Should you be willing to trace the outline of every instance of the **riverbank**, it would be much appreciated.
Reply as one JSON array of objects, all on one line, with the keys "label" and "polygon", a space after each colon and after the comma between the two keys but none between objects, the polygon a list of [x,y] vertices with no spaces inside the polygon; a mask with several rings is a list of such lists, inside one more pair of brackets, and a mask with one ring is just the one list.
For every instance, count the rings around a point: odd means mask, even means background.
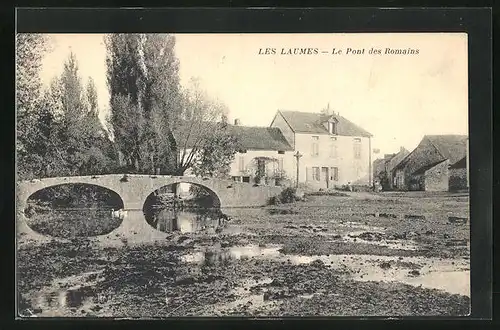
[{"label": "riverbank", "polygon": [[423,198],[410,193],[397,196],[380,194],[352,193],[347,196],[309,196],[306,201],[259,209],[240,209],[222,210],[233,219],[221,232],[176,232],[155,241],[132,244],[122,241],[120,245],[103,247],[100,236],[63,242],[56,239],[42,245],[24,244],[18,252],[19,290],[22,296],[20,310],[27,315],[48,316],[86,316],[145,317],[238,315],[247,316],[341,315],[345,316],[467,315],[470,303],[468,279],[469,263],[469,223],[460,219],[468,219],[468,198],[462,195],[446,195]]}]

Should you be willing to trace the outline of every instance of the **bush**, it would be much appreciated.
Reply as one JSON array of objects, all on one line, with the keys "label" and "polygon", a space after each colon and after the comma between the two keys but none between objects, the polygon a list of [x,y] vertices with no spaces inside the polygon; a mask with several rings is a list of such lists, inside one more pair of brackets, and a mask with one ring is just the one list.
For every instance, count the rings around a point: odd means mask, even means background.
[{"label": "bush", "polygon": [[281,192],[280,197],[280,201],[283,203],[291,203],[295,201],[296,201],[296,188],[291,187],[287,187]]},{"label": "bush", "polygon": [[281,196],[272,196],[269,200],[269,204],[272,205],[277,205],[281,204],[280,197]]},{"label": "bush", "polygon": [[278,205],[284,203],[290,203],[295,202],[297,199],[298,201],[296,188],[288,187],[284,189],[283,189],[280,195],[271,197],[269,200],[269,204],[272,205]]}]

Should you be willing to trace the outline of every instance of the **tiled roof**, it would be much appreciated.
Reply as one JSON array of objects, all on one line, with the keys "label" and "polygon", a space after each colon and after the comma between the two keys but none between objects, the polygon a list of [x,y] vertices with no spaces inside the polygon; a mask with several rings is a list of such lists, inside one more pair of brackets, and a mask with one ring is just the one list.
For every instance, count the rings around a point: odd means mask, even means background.
[{"label": "tiled roof", "polygon": [[242,148],[249,150],[263,150],[286,151],[292,151],[293,149],[286,140],[279,128],[267,127],[250,127],[229,125],[229,130],[238,140]]},{"label": "tiled roof", "polygon": [[[421,141],[427,140],[437,149],[439,153],[443,158],[442,160],[450,159],[450,165],[455,163],[466,155],[466,146],[468,137],[465,135],[425,135]],[[404,167],[410,160],[416,149],[415,149],[405,157],[400,163],[393,168],[395,169],[399,169]]]},{"label": "tiled roof", "polygon": [[[236,137],[242,149],[251,150],[262,150],[285,151],[292,151],[293,149],[278,128],[264,127],[258,127],[236,126],[227,124],[227,130]],[[193,128],[190,127],[189,123],[184,123],[177,126],[174,130],[174,135],[178,144],[183,146],[187,139],[187,148],[193,147],[199,135],[201,130],[207,131],[205,124],[206,125],[214,125],[214,123],[204,123],[197,124],[197,127]]]},{"label": "tiled roof", "polygon": [[[279,111],[283,116],[285,120],[290,126],[292,130],[296,133],[328,134],[328,131],[322,123],[331,116],[326,117],[319,113],[314,113],[295,111]],[[345,118],[337,114],[333,114],[332,117],[337,119],[337,134],[343,136],[351,136],[370,137],[373,135]]]},{"label": "tiled roof", "polygon": [[464,135],[426,135],[427,139],[434,145],[442,156],[446,159],[450,159],[450,164],[454,164],[461,159],[466,156],[467,140],[468,136]]},{"label": "tiled roof", "polygon": [[400,151],[387,161],[388,171],[392,171],[409,155],[409,151],[404,148],[401,148]]}]

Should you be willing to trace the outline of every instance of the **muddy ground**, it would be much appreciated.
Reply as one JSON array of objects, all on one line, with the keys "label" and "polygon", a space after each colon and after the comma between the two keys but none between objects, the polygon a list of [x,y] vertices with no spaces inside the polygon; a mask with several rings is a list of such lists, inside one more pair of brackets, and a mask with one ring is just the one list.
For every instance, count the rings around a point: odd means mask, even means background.
[{"label": "muddy ground", "polygon": [[32,242],[26,235],[19,237],[18,268],[19,313],[23,316],[136,317],[227,316],[347,316],[468,315],[470,302],[468,281],[469,267],[469,225],[468,197],[463,195],[410,193],[388,194],[353,193],[349,196],[309,196],[306,201],[257,209],[240,209],[224,210],[232,219],[221,232],[172,233],[162,240],[132,244],[122,237],[119,244],[103,245],[99,236],[65,241],[53,238],[43,243]]}]

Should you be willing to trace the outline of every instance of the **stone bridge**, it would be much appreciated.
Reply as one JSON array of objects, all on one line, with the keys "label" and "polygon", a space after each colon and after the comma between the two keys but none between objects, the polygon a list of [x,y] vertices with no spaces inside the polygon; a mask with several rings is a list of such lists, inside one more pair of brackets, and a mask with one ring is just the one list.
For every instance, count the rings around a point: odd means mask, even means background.
[{"label": "stone bridge", "polygon": [[[106,188],[118,194],[122,198],[125,210],[142,210],[147,197],[156,190],[162,187],[178,183],[189,183],[207,188],[219,203],[221,208],[242,207],[255,207],[265,205],[270,197],[275,196],[281,192],[281,188],[273,186],[256,186],[252,184],[209,178],[169,176],[127,175],[127,181],[123,180],[124,174],[119,175],[81,176],[47,178],[28,181],[21,181],[17,183],[17,234],[28,234],[29,239],[41,242],[47,242],[48,238],[34,231],[28,226],[26,217],[24,213],[28,199],[34,193],[42,189],[63,184],[89,184]],[[115,240],[117,236],[127,237],[130,242],[149,242],[156,239],[165,239],[165,234],[154,229],[143,220],[130,217],[125,217],[120,226],[111,233],[103,236],[102,242],[110,243]]]},{"label": "stone bridge", "polygon": [[158,176],[148,175],[127,175],[127,179],[123,180],[124,174],[117,174],[115,175],[83,176],[61,177],[57,177],[18,182],[17,191],[17,209],[24,210],[29,197],[34,193],[42,189],[63,184],[88,184],[103,187],[115,192],[120,196],[123,202],[125,210],[133,210],[142,209],[147,197],[156,190],[162,187],[178,183],[188,183],[207,188],[211,194],[215,196],[222,208],[241,207],[253,207],[266,205],[270,197],[275,196],[280,193],[281,188],[274,186],[257,186],[252,184],[212,178],[205,178],[185,176],[166,176],[162,175]]}]

